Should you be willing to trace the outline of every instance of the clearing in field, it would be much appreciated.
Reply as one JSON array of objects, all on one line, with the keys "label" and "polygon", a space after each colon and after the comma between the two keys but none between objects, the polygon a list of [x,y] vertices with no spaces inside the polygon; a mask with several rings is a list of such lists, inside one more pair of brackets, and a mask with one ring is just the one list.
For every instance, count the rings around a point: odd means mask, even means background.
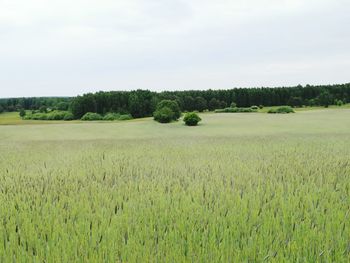
[{"label": "clearing in field", "polygon": [[181,121],[167,125],[157,123],[150,119],[111,123],[66,123],[15,125],[0,126],[0,262],[249,262],[261,262],[265,260],[273,262],[346,262],[350,260],[350,131],[350,109],[305,111],[287,115],[253,114],[201,114],[202,122],[198,127],[185,127]]}]

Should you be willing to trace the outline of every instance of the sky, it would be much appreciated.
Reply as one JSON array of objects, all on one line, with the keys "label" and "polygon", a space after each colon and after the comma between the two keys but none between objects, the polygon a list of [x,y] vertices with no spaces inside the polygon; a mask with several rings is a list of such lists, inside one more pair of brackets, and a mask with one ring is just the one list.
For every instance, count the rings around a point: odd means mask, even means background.
[{"label": "sky", "polygon": [[330,84],[350,82],[350,0],[161,0],[0,0],[0,97],[47,96],[70,96],[103,90],[123,90],[146,89],[157,91],[199,89],[228,89],[236,87],[287,86],[311,84]]}]

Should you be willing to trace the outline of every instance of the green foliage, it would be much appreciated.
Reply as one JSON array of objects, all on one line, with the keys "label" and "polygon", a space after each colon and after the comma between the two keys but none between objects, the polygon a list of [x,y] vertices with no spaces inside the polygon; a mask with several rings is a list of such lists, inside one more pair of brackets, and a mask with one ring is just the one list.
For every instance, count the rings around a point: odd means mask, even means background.
[{"label": "green foliage", "polygon": [[263,109],[265,107],[263,105],[259,105],[259,109]]},{"label": "green foliage", "polygon": [[234,102],[233,101],[230,105],[230,108],[237,108],[237,104]]},{"label": "green foliage", "polygon": [[47,120],[48,118],[47,114],[45,113],[33,113],[35,114],[30,114],[29,116],[29,114],[24,117],[25,120]]},{"label": "green foliage", "polygon": [[182,104],[184,104],[183,109],[185,109],[187,111],[193,111],[195,108],[195,101],[193,97],[191,96],[185,95],[183,99],[184,103]]},{"label": "green foliage", "polygon": [[26,115],[26,111],[23,109],[21,109],[19,113],[20,117],[22,118]]},{"label": "green foliage", "polygon": [[279,114],[283,114],[294,113],[293,107],[292,109],[290,106],[281,106],[283,107],[279,107],[274,109],[270,109],[268,112],[268,113],[277,114],[275,113]]},{"label": "green foliage", "polygon": [[288,100],[287,105],[294,107],[301,107],[303,104],[303,99],[301,97],[297,96],[294,96],[292,97]]},{"label": "green foliage", "polygon": [[55,111],[57,110],[47,113],[35,112],[24,116],[23,119],[28,120],[73,120],[73,116],[74,117],[72,113],[67,111]]},{"label": "green foliage", "polygon": [[340,100],[344,102],[350,101],[350,83],[345,84],[335,85],[313,86],[309,85],[303,86],[267,88],[239,88],[224,90],[209,90],[169,91],[157,93],[146,90],[124,91],[101,92],[85,94],[74,98],[18,98],[0,99],[0,104],[3,111],[8,112],[18,111],[22,108],[28,111],[41,109],[42,113],[46,113],[44,108],[51,109],[65,110],[69,109],[73,114],[75,119],[80,119],[86,112],[94,112],[104,116],[108,112],[118,112],[121,114],[131,114],[134,118],[147,117],[151,116],[156,108],[157,102],[164,100],[169,100],[176,101],[179,107],[180,111],[201,111],[219,109],[224,109],[232,103],[231,108],[241,107],[245,108],[254,105],[264,105],[268,107],[273,106],[288,105],[293,107],[312,106],[318,106],[322,105],[326,107],[333,104]]},{"label": "green foliage", "polygon": [[110,121],[119,120],[120,116],[120,114],[116,113],[107,113],[103,118],[103,120]]},{"label": "green foliage", "polygon": [[81,119],[81,120],[86,121],[92,121],[101,120],[103,119],[101,115],[97,113],[89,112],[87,112]]},{"label": "green foliage", "polygon": [[344,103],[342,100],[336,100],[336,104],[337,106],[341,106],[345,104]]},{"label": "green foliage", "polygon": [[181,111],[177,102],[172,100],[163,100],[157,104],[156,111],[162,110],[161,109],[166,107],[172,111],[173,112],[173,116],[172,118],[173,120],[177,120],[179,119],[181,115]]},{"label": "green foliage", "polygon": [[74,115],[70,112],[66,112],[64,116],[63,120],[67,121],[74,120]]},{"label": "green foliage", "polygon": [[333,103],[334,99],[332,95],[327,91],[322,92],[317,98],[317,102],[318,100],[319,105],[326,107],[327,107]]},{"label": "green foliage", "polygon": [[258,111],[256,109],[248,108],[239,108],[235,107],[237,108],[229,108],[219,109],[215,110],[215,113],[250,113]]},{"label": "green foliage", "polygon": [[47,113],[47,106],[43,106],[45,105],[41,106],[39,109],[40,113]]},{"label": "green foliage", "polygon": [[0,113],[4,112],[4,109],[2,105],[0,105]]},{"label": "green foliage", "polygon": [[188,112],[190,113],[186,113],[183,120],[187,126],[196,126],[201,120],[201,118],[194,112]]},{"label": "green foliage", "polygon": [[58,110],[63,111],[67,111],[69,106],[70,105],[66,102],[59,102],[56,107],[57,109]]},{"label": "green foliage", "polygon": [[195,98],[195,109],[199,111],[199,112],[203,112],[206,108],[207,110],[208,105],[207,107],[207,102],[203,97],[199,96]]},{"label": "green foliage", "polygon": [[260,108],[258,106],[254,105],[250,107],[252,108],[250,109],[254,110],[258,110]]},{"label": "green foliage", "polygon": [[209,110],[213,111],[214,110],[220,108],[220,101],[218,99],[214,98],[212,98],[209,102],[208,104]]},{"label": "green foliage", "polygon": [[155,120],[161,123],[168,123],[172,121],[173,120],[175,120],[174,113],[172,109],[166,106],[165,106],[161,108],[156,110],[154,113],[154,120]]},{"label": "green foliage", "polygon": [[65,116],[66,116],[66,112],[60,111],[53,111],[47,114],[47,120],[64,120]]},{"label": "green foliage", "polygon": [[129,114],[123,114],[119,116],[119,120],[130,120],[134,118]]}]

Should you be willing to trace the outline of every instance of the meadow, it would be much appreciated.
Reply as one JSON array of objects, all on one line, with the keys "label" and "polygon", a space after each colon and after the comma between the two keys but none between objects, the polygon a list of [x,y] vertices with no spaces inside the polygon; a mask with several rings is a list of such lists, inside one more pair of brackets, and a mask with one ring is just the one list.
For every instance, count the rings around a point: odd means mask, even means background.
[{"label": "meadow", "polygon": [[0,132],[0,262],[350,262],[350,109],[320,109],[287,114],[238,113],[234,114],[200,114],[203,121],[196,127],[186,127],[181,121],[169,124],[160,124],[149,118],[120,122],[51,122],[29,121],[24,124],[10,114],[0,114]]}]

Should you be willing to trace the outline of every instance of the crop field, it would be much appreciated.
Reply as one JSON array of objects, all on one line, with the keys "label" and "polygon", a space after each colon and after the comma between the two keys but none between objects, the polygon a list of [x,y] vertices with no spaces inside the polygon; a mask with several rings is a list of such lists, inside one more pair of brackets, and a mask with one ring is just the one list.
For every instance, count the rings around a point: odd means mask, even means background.
[{"label": "crop field", "polygon": [[123,122],[61,122],[50,124],[0,125],[0,262],[350,262],[350,109],[330,109],[324,110],[301,111],[294,114],[267,114],[257,113],[215,114],[209,113],[200,115],[203,120],[198,127],[186,127],[181,121],[169,124],[158,124],[150,118]]}]

